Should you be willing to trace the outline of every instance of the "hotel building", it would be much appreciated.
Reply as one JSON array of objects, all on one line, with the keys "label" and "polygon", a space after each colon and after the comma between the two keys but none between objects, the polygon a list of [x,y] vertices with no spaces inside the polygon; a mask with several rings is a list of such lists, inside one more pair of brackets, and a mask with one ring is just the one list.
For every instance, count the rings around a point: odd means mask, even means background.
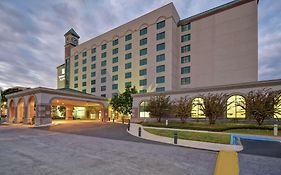
[{"label": "hotel building", "polygon": [[65,64],[58,66],[58,88],[68,88],[99,96],[110,98],[117,93],[123,93],[125,86],[136,86],[139,93],[158,92],[162,92],[192,88],[250,82],[257,81],[258,52],[257,39],[257,2],[254,0],[236,0],[231,2],[185,19],[181,19],[173,3],[168,4],[94,38],[79,44],[79,35],[72,29],[65,33]]}]

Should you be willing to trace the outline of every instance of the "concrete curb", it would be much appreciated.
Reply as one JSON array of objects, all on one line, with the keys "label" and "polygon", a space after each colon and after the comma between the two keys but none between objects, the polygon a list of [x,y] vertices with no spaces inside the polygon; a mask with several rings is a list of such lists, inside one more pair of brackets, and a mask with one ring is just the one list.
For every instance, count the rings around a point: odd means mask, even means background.
[{"label": "concrete curb", "polygon": [[215,168],[214,175],[239,175],[239,167],[238,156],[237,152],[233,151],[220,151],[217,155],[216,165]]},{"label": "concrete curb", "polygon": [[[236,145],[220,144],[214,143],[204,142],[189,140],[178,139],[178,144],[176,144],[178,146],[186,147],[191,148],[207,150],[214,151],[228,150],[231,151],[241,151],[243,148],[244,147],[240,145]],[[138,135],[138,131],[139,127],[141,127],[142,133],[140,138],[142,138],[148,140],[159,142],[175,145],[174,142],[173,144],[173,138],[165,137],[160,136],[152,134],[144,130],[143,128],[147,128],[141,125],[137,124],[131,123],[130,131],[127,130],[128,133],[134,136],[139,137]],[[162,128],[165,129],[167,128]]]}]

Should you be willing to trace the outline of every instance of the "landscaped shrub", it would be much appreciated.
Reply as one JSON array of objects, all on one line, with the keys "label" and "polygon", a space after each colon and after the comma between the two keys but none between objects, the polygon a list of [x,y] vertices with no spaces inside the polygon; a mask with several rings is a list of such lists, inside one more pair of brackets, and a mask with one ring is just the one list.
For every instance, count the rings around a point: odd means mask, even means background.
[{"label": "landscaped shrub", "polygon": [[180,117],[180,118],[183,123],[185,122],[187,118],[191,116],[192,104],[192,100],[189,98],[185,97],[181,97],[179,100],[175,100],[173,106],[173,111],[176,117]]},{"label": "landscaped shrub", "polygon": [[148,105],[146,109],[148,113],[149,111],[150,113],[150,117],[154,117],[158,119],[156,120],[159,122],[161,122],[161,118],[167,116],[170,112],[172,104],[170,100],[170,96],[166,97],[165,95],[157,95],[159,96],[150,97],[152,98],[148,101]]}]

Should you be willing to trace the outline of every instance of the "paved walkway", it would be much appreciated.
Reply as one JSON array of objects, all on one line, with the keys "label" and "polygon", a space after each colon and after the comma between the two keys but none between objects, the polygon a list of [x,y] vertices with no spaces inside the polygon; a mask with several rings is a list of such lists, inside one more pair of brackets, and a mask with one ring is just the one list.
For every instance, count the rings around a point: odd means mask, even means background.
[{"label": "paved walkway", "polygon": [[[178,143],[177,145],[185,147],[201,149],[215,151],[225,150],[236,151],[240,151],[244,148],[240,145],[234,145],[220,144],[205,142],[196,141],[188,140],[178,139]],[[148,132],[143,129],[144,128],[153,128],[155,127],[143,127],[142,125],[131,123],[131,127],[129,133],[137,137],[138,137],[138,130],[140,126],[142,129],[142,134],[141,138],[169,144],[173,144],[173,138],[164,137],[155,135]],[[166,129],[168,128],[154,128],[156,129]]]}]

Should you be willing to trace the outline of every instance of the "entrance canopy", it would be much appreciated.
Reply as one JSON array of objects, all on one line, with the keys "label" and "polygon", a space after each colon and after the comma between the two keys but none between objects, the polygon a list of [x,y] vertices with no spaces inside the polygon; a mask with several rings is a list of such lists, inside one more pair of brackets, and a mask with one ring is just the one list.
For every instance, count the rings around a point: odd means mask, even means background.
[{"label": "entrance canopy", "polygon": [[83,107],[88,109],[86,117],[97,118],[101,120],[106,121],[108,110],[108,102],[106,98],[80,92],[75,90],[69,89],[54,89],[39,87],[37,88],[29,89],[11,94],[7,95],[6,97],[8,100],[8,122],[13,123],[33,124],[38,125],[44,125],[51,124],[52,120],[52,116],[53,108],[57,106],[64,106],[66,110],[65,115],[65,119],[73,119],[74,108]]}]

